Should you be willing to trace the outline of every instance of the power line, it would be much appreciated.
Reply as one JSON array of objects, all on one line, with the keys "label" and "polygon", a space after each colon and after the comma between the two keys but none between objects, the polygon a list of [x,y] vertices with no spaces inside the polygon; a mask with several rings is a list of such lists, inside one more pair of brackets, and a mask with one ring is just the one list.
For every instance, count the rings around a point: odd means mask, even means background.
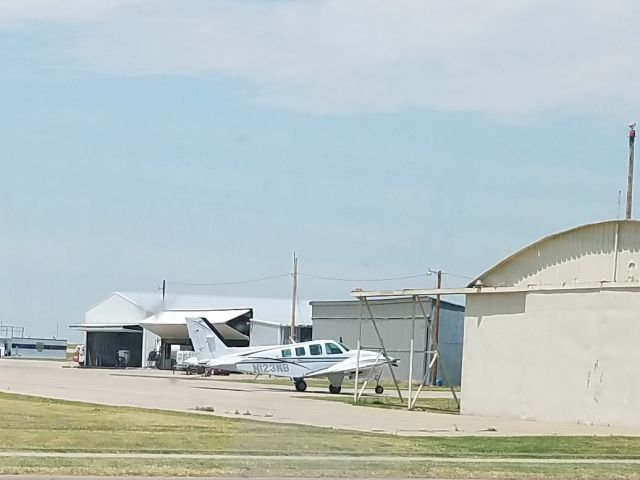
[{"label": "power line", "polygon": [[[308,273],[299,272],[297,275],[320,280],[340,282],[380,282],[405,280],[421,278],[433,275],[438,272],[430,269],[425,273],[406,276],[375,278],[347,278],[319,275]],[[287,277],[291,277],[292,273],[284,273],[260,278],[223,282],[165,282],[170,285],[185,286],[228,286],[255,283],[273,280]],[[442,272],[443,275],[472,280],[474,278],[449,272]]]},{"label": "power line", "polygon": [[[472,280],[475,278],[463,275],[453,273],[449,272],[440,271],[441,274],[458,278]],[[426,275],[430,276],[434,275],[438,273],[438,271],[433,269],[429,268]]]},{"label": "power line", "polygon": [[299,275],[304,276],[311,278],[331,281],[354,282],[375,282],[390,281],[412,279],[424,277],[428,275],[427,273],[420,274],[416,275],[397,277],[378,278],[372,279],[365,279],[343,278],[323,276],[305,273],[299,273]]},{"label": "power line", "polygon": [[277,279],[280,278],[289,277],[292,275],[289,273],[284,273],[282,274],[260,278],[255,279],[241,280],[229,282],[203,283],[179,282],[166,282],[173,285],[190,286],[226,286],[253,283]]},{"label": "power line", "polygon": [[445,275],[463,279],[474,280],[474,277],[472,277],[456,274],[448,272],[442,272],[443,275]]}]

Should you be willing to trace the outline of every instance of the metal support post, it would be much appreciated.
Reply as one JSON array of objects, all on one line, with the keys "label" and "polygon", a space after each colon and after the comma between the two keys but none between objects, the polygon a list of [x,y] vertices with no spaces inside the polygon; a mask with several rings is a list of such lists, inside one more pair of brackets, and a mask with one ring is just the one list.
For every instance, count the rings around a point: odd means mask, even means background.
[{"label": "metal support post", "polygon": [[411,409],[412,399],[413,375],[414,352],[415,332],[416,310],[415,299],[415,295],[412,299],[412,321],[411,328],[410,351],[409,369],[408,398],[408,409]]},{"label": "metal support post", "polygon": [[413,361],[414,341],[413,337],[410,341],[410,350],[409,373],[408,396],[408,409],[411,409],[412,391],[412,389]]},{"label": "metal support post", "polygon": [[370,316],[371,321],[377,336],[390,372],[394,382],[400,401],[402,402],[404,401],[399,386],[398,381],[395,374],[385,347],[383,339],[376,322],[373,313],[366,297],[365,296],[364,301]]},{"label": "metal support post", "polygon": [[358,392],[359,363],[360,358],[360,354],[361,344],[359,339],[357,342],[356,364],[355,376],[354,395],[354,402],[357,402],[358,398],[357,392]]},{"label": "metal support post", "polygon": [[[433,335],[433,341],[437,343],[439,339],[440,310],[440,294],[436,295],[436,300],[434,316]],[[431,384],[436,385],[437,380],[438,366],[437,362],[432,365]],[[439,270],[437,273],[437,284],[436,289],[441,289],[442,272]]]},{"label": "metal support post", "polygon": [[[455,391],[453,387],[449,381],[446,372],[446,366],[445,366],[441,356],[438,342],[436,338],[432,337],[432,343],[436,352],[436,361],[439,356],[442,369],[442,373],[445,381],[449,386],[455,401],[458,407],[460,407],[460,402]],[[422,302],[418,299],[419,306],[423,314],[426,318],[426,313]],[[431,321],[429,321],[430,335],[433,335],[433,326]]]},{"label": "metal support post", "polygon": [[[363,394],[368,382],[373,376],[374,369],[371,369],[368,374],[363,383],[362,386],[359,391],[357,399],[359,400]],[[376,358],[375,363],[377,363],[382,353],[382,349]]]},{"label": "metal support post", "polygon": [[427,378],[430,374],[431,368],[438,358],[438,354],[436,352],[428,366],[429,367],[426,371],[419,386],[415,396],[411,402],[410,411],[414,408],[418,398],[421,392],[427,381]]},{"label": "metal support post", "polygon": [[359,334],[357,343],[356,366],[355,376],[354,395],[354,403],[358,401],[358,397],[357,393],[358,391],[359,369],[360,352],[361,348],[362,332],[362,324],[363,310],[362,299],[359,299]]}]

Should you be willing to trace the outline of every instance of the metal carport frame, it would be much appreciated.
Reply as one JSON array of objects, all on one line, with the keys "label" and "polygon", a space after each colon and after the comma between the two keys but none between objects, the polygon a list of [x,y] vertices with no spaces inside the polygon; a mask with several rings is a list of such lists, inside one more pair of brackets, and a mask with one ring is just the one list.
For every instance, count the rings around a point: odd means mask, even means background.
[{"label": "metal carport frame", "polygon": [[[395,385],[400,401],[404,401],[401,391],[385,346],[383,337],[378,327],[369,299],[387,297],[404,298],[411,298],[413,306],[412,323],[409,353],[409,384],[407,406],[409,410],[413,409],[431,371],[431,367],[439,358],[444,378],[459,409],[460,403],[453,386],[448,380],[446,372],[446,367],[440,354],[438,342],[434,334],[431,315],[427,314],[420,296],[428,296],[427,292],[422,294],[419,290],[411,290],[409,295],[407,290],[395,291],[365,291],[357,289],[351,292],[360,302],[359,337],[357,343],[357,355],[355,379],[354,402],[358,402],[371,376],[371,372],[359,390],[358,376],[360,352],[362,341],[362,332],[363,310],[366,310],[380,344],[381,352],[385,359]],[[415,394],[412,393],[413,381],[413,361],[415,353],[415,332],[416,308],[418,306],[426,323],[432,348],[425,353],[432,355],[429,364]],[[440,293],[441,289],[426,290],[429,294]],[[448,289],[447,294],[458,293],[458,290]]]}]

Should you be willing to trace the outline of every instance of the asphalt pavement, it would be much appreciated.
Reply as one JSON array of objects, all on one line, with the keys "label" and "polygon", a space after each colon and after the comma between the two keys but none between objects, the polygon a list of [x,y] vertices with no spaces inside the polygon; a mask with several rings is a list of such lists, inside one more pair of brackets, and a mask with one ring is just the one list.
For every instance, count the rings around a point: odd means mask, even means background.
[{"label": "asphalt pavement", "polygon": [[[640,428],[628,428],[475,416],[416,412],[355,406],[338,402],[314,399],[309,397],[327,394],[325,388],[309,388],[305,393],[297,392],[290,385],[270,385],[240,382],[230,378],[203,377],[146,369],[109,370],[72,368],[59,362],[6,359],[0,359],[0,391],[26,394],[101,404],[153,408],[193,412],[196,407],[210,407],[219,415],[267,421],[402,435],[483,436],[554,435],[619,435],[640,436]],[[447,395],[442,392],[426,392],[426,395]]]}]

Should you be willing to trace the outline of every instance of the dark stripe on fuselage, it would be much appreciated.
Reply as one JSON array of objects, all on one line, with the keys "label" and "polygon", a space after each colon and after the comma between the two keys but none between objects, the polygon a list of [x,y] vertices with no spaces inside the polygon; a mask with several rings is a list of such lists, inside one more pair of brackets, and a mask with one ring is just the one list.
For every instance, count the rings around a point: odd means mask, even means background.
[{"label": "dark stripe on fuselage", "polygon": [[333,357],[292,357],[294,358],[287,357],[283,358],[263,357],[245,357],[241,363],[255,363],[253,362],[262,363],[288,363],[292,364],[307,363],[328,363],[326,362],[336,363],[340,362],[349,358],[350,357],[339,357],[335,356]]}]

